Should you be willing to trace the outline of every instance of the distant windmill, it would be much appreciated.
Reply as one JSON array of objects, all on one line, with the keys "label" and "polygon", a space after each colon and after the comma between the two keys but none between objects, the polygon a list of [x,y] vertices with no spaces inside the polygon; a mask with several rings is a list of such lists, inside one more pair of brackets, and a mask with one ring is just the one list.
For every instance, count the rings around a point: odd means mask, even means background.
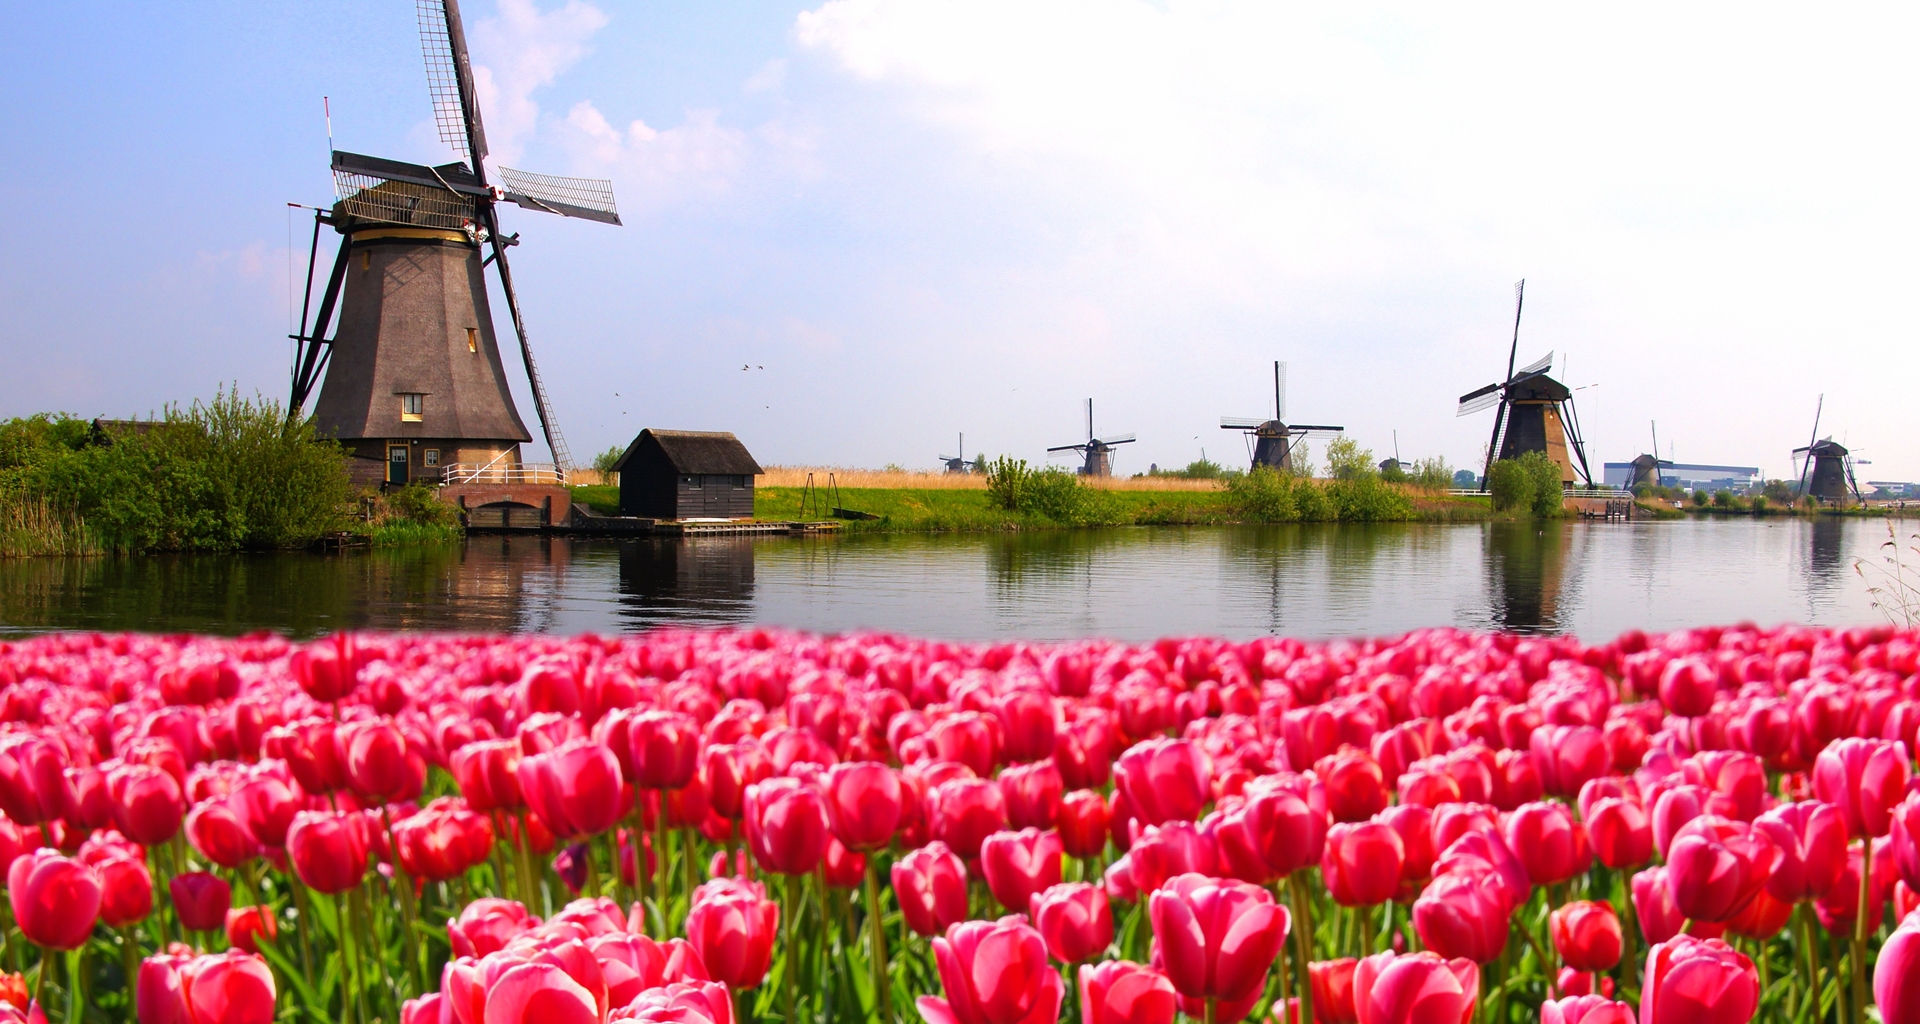
[{"label": "distant windmill", "polygon": [[1293,468],[1292,451],[1312,433],[1337,434],[1344,432],[1343,426],[1288,424],[1286,420],[1285,397],[1286,362],[1274,361],[1274,416],[1270,419],[1250,417],[1221,417],[1221,429],[1242,431],[1254,439],[1251,468],[1266,466],[1280,472],[1291,473]]},{"label": "distant windmill", "polygon": [[1080,474],[1091,477],[1110,477],[1112,473],[1112,449],[1119,444],[1132,443],[1137,437],[1131,433],[1105,438],[1098,438],[1094,435],[1093,422],[1093,402],[1090,397],[1087,401],[1087,440],[1082,443],[1064,446],[1058,446],[1047,449],[1050,454],[1071,451],[1080,453],[1084,459]]},{"label": "distant windmill", "polygon": [[[439,136],[465,161],[429,166],[339,151],[331,153],[337,203],[316,213],[306,292],[311,295],[321,224],[343,236],[316,314],[310,323],[303,307],[288,412],[297,419],[318,383],[313,413],[318,434],[345,443],[360,465],[384,466],[385,483],[406,483],[412,473],[457,462],[518,464],[520,443],[531,440],[513,404],[495,335],[484,276],[489,264],[497,274],[545,439],[561,471],[570,460],[531,351],[506,254],[520,236],[502,234],[498,208],[507,201],[529,210],[620,225],[610,181],[540,175],[497,166],[498,183],[489,180],[488,149],[457,0],[414,0]],[[326,336],[338,308],[338,330],[331,339]]]},{"label": "distant windmill", "polygon": [[[1829,437],[1810,441],[1809,445],[1794,449],[1792,454],[1797,457],[1804,457],[1799,487],[1801,493],[1810,495],[1820,500],[1841,504],[1850,492],[1856,501],[1864,503],[1855,476],[1850,450]],[[1812,438],[1818,438],[1818,427],[1825,400],[1822,394],[1817,405]]]},{"label": "distant windmill", "polygon": [[1592,486],[1570,388],[1548,376],[1554,353],[1516,370],[1518,335],[1524,296],[1524,279],[1516,284],[1516,315],[1508,368],[1504,381],[1492,383],[1460,397],[1456,416],[1463,416],[1498,407],[1482,479],[1482,488],[1494,460],[1516,458],[1529,451],[1541,451],[1560,467],[1562,486],[1569,485],[1577,478]]},{"label": "distant windmill", "polygon": [[1651,453],[1643,453],[1630,462],[1631,470],[1629,489],[1645,486],[1662,486],[1661,468],[1672,468],[1675,464],[1670,460],[1658,459],[1657,426],[1650,420],[1653,442]]},{"label": "distant windmill", "polygon": [[977,472],[980,462],[979,458],[969,461],[964,458],[964,433],[960,433],[958,437],[960,454],[955,456],[940,455],[939,459],[945,464],[945,471],[950,474],[961,474]]}]

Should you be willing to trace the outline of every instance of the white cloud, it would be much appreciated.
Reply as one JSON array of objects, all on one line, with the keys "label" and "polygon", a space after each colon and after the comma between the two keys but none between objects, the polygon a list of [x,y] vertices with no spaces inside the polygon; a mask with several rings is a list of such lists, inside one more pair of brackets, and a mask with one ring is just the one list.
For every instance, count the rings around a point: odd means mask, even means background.
[{"label": "white cloud", "polygon": [[636,118],[623,130],[615,128],[591,102],[581,101],[568,114],[559,140],[572,154],[575,167],[588,173],[613,175],[621,187],[622,206],[646,208],[689,195],[724,193],[741,164],[747,146],[743,132],[719,125],[717,110],[688,110],[683,125],[661,131]]},{"label": "white cloud", "polygon": [[582,0],[569,0],[557,9],[543,10],[532,0],[499,0],[497,14],[474,23],[471,35],[475,80],[485,121],[490,160],[511,164],[520,159],[527,139],[538,129],[540,109],[532,94],[549,85],[589,53],[588,41],[609,22],[606,13]]}]

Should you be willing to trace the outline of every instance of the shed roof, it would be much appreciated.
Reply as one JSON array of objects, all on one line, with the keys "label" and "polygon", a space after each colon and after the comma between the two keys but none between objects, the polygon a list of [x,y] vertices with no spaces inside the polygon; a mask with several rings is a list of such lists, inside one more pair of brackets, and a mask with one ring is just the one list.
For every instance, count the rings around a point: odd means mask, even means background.
[{"label": "shed roof", "polygon": [[613,467],[614,472],[622,472],[628,461],[634,458],[642,443],[651,437],[677,472],[691,474],[760,475],[763,471],[737,437],[730,432],[711,432],[664,430],[649,428],[640,433]]}]

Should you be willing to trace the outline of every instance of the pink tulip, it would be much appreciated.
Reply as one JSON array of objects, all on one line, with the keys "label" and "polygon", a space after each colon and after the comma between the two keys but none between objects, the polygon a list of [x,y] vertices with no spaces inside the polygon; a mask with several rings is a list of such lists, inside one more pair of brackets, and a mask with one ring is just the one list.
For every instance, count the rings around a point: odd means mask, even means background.
[{"label": "pink tulip", "polygon": [[1520,806],[1507,818],[1504,835],[1508,848],[1512,850],[1535,885],[1551,885],[1561,883],[1587,871],[1592,861],[1586,829],[1573,819],[1565,804],[1536,802]]},{"label": "pink tulip", "polygon": [[1210,798],[1211,759],[1198,745],[1184,740],[1155,739],[1136,744],[1120,756],[1114,767],[1116,788],[1126,796],[1136,818],[1143,825],[1155,825],[1170,821],[1195,821]]},{"label": "pink tulip", "polygon": [[1323,877],[1329,893],[1336,902],[1344,906],[1369,906],[1381,903],[1390,898],[1399,887],[1404,857],[1404,846],[1394,828],[1380,822],[1338,823],[1329,831],[1321,864]]},{"label": "pink tulip", "polygon": [[1837,807],[1818,801],[1804,801],[1779,806],[1755,818],[1755,827],[1767,836],[1782,855],[1767,882],[1768,891],[1783,902],[1792,903],[1823,897],[1834,887],[1844,869],[1848,841],[1845,820]]},{"label": "pink tulip", "polygon": [[1757,971],[1749,959],[1719,940],[1681,936],[1655,945],[1648,953],[1644,975],[1639,1024],[1747,1024],[1758,1005],[1759,987]]},{"label": "pink tulip", "polygon": [[1612,1001],[1600,995],[1584,994],[1543,1002],[1541,1009],[1541,1024],[1636,1024],[1633,1011],[1626,1003]]},{"label": "pink tulip", "polygon": [[1361,959],[1354,970],[1353,991],[1359,1024],[1467,1024],[1471,1019],[1478,994],[1479,968],[1468,959],[1446,960],[1431,952],[1396,955],[1390,951]]},{"label": "pink tulip", "polygon": [[1030,915],[1035,927],[1042,935],[1053,958],[1063,964],[1073,964],[1088,960],[1105,950],[1113,939],[1113,919],[1107,898],[1103,890],[1087,883],[1064,883],[1054,885],[1030,898]]},{"label": "pink tulip", "polygon": [[1449,959],[1464,958],[1480,964],[1491,963],[1504,951],[1510,930],[1510,908],[1498,878],[1492,872],[1476,873],[1447,873],[1436,876],[1413,905],[1412,915],[1416,931],[1425,947]]},{"label": "pink tulip", "polygon": [[1017,914],[995,921],[970,921],[953,926],[946,936],[932,940],[944,997],[920,996],[915,1003],[928,1024],[1049,1024],[1056,1019],[1065,990],[1059,976],[1049,964],[1044,939]]},{"label": "pink tulip", "polygon": [[906,923],[917,934],[928,936],[943,934],[954,924],[967,919],[968,906],[966,869],[960,859],[943,843],[936,841],[912,851],[893,863],[891,871],[892,886]]},{"label": "pink tulip", "polygon": [[1123,960],[1111,960],[1079,967],[1082,1019],[1087,1024],[1172,1024],[1178,1009],[1177,995],[1170,981],[1161,973],[1143,965]]},{"label": "pink tulip", "polygon": [[1220,881],[1191,873],[1172,880],[1149,897],[1149,915],[1166,974],[1178,992],[1190,998],[1237,1002],[1257,993],[1265,984],[1269,967],[1278,956],[1291,924],[1287,908],[1275,905],[1270,893],[1258,886]]},{"label": "pink tulip", "polygon": [[1920,911],[1909,915],[1880,948],[1873,976],[1874,999],[1882,1020],[1888,1024],[1903,1024],[1920,1019]]},{"label": "pink tulip", "polygon": [[43,848],[15,860],[8,872],[8,891],[15,922],[28,940],[45,949],[68,950],[79,948],[90,936],[101,907],[102,888],[98,873],[83,863],[60,855],[57,850]]},{"label": "pink tulip", "polygon": [[1029,828],[1018,832],[1004,831],[988,836],[982,843],[980,862],[989,890],[1002,906],[1017,913],[1027,909],[1034,895],[1060,882],[1063,850],[1058,834]]},{"label": "pink tulip", "polygon": [[272,974],[265,962],[258,957],[239,950],[230,950],[223,954],[196,957],[180,969],[180,983],[192,1024],[270,1024],[275,1018],[276,989]]},{"label": "pink tulip", "polygon": [[509,968],[486,988],[483,1024],[599,1024],[602,1015],[593,993],[555,963],[523,962]]}]

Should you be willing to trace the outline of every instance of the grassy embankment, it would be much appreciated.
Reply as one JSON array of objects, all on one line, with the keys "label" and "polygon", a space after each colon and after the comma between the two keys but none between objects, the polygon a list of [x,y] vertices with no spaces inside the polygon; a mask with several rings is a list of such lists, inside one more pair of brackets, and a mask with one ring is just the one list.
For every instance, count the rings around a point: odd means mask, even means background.
[{"label": "grassy embankment", "polygon": [[0,421],[0,556],[126,554],[165,551],[226,551],[301,548],[340,532],[360,536],[379,547],[460,539],[457,511],[436,501],[425,487],[388,495],[356,494],[346,480],[346,452],[337,444],[315,440],[310,422],[287,425],[282,407],[229,392],[185,409],[171,407],[151,421],[97,431],[89,420],[66,414],[46,414]]},{"label": "grassy embankment", "polygon": [[[755,517],[768,520],[801,521],[830,519],[835,505],[878,517],[845,521],[847,532],[978,532],[1132,525],[1213,525],[1315,521],[1470,521],[1492,515],[1486,499],[1451,497],[1444,492],[1385,482],[1367,474],[1346,480],[1295,479],[1264,472],[1255,475],[1231,474],[1222,479],[1187,479],[1165,476],[1086,480],[1059,470],[1037,470],[1003,459],[991,474],[949,474],[826,468],[771,467],[756,483]],[[618,496],[614,487],[575,486],[575,499],[600,514],[617,514]],[[811,474],[815,489],[810,496],[804,485]],[[831,472],[838,490],[825,489]]]}]

